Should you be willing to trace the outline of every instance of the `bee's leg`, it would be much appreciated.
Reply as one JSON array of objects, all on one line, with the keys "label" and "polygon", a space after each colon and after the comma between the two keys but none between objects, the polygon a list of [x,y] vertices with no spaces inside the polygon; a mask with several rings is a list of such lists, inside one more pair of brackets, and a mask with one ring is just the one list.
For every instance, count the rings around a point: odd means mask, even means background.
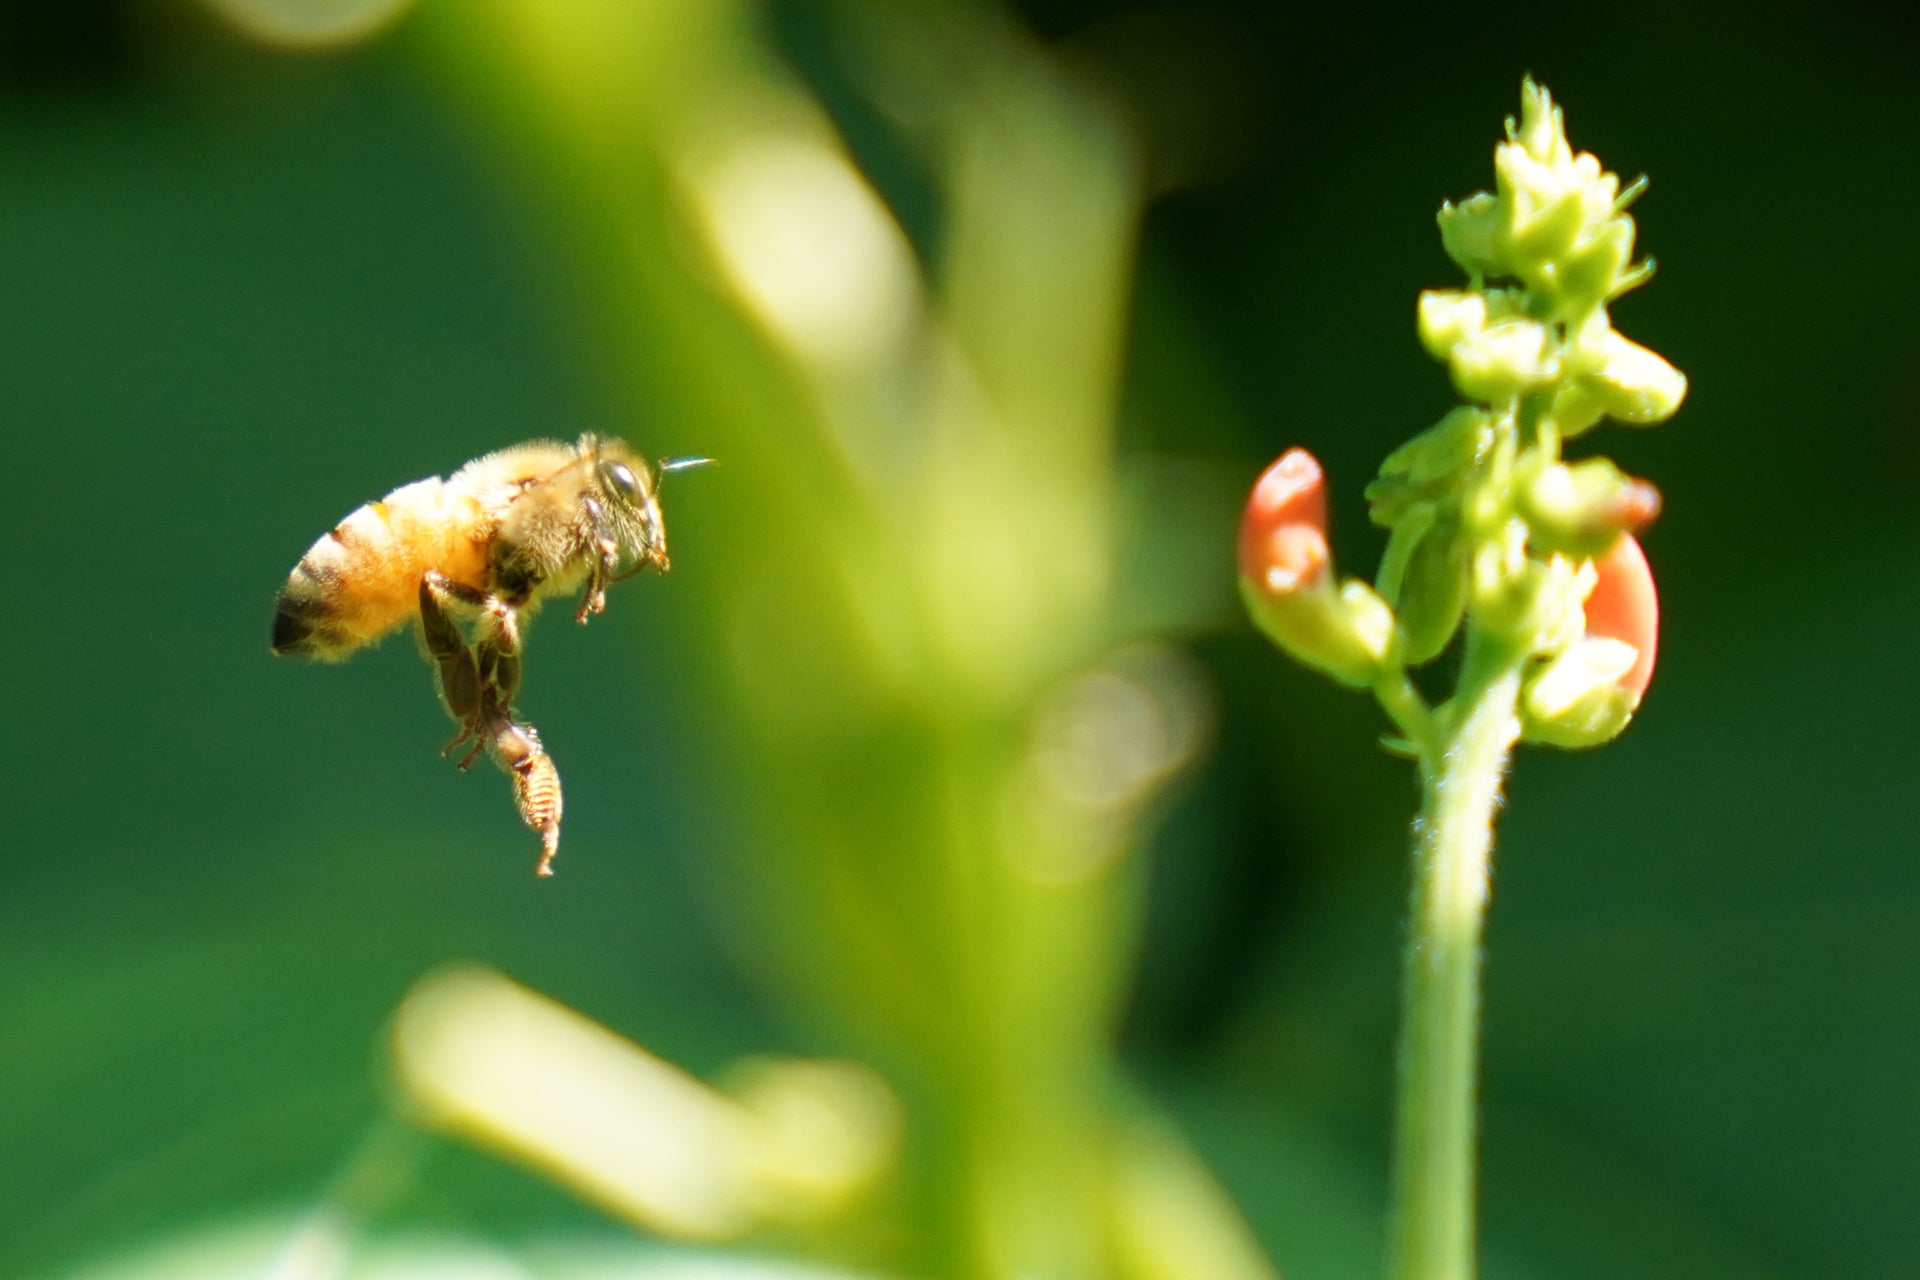
[{"label": "bee's leg", "polygon": [[494,758],[512,775],[516,805],[524,822],[542,837],[542,857],[535,870],[540,877],[552,875],[551,864],[558,850],[562,809],[562,794],[557,769],[543,748],[533,727],[502,719],[494,724],[492,746]]},{"label": "bee's leg", "polygon": [[558,851],[562,805],[561,786],[557,768],[542,746],[533,726],[514,720],[511,701],[518,688],[521,674],[521,642],[518,608],[514,602],[494,596],[486,601],[477,648],[483,694],[488,699],[490,743],[495,760],[512,775],[516,805],[525,824],[542,836],[542,857],[536,868],[539,876],[551,876],[551,863]]},{"label": "bee's leg", "polygon": [[[597,535],[593,541],[597,557],[591,568],[587,588],[575,615],[576,622],[584,625],[590,616],[604,612],[607,586],[618,569],[620,554],[617,542],[603,535]],[[596,529],[606,527],[598,502],[590,498],[585,501],[589,518]]]},{"label": "bee's leg", "polygon": [[422,587],[423,595],[430,592],[437,604],[443,607],[448,601],[456,601],[469,608],[484,609],[494,598],[487,593],[450,579],[437,570],[429,570],[423,575]]},{"label": "bee's leg", "polygon": [[448,756],[464,740],[471,736],[472,743],[466,752],[456,763],[456,767],[463,772],[467,771],[485,748],[486,742],[484,734],[478,725],[467,728],[441,750],[443,757]]},{"label": "bee's leg", "polygon": [[[462,731],[442,750],[445,756],[471,739],[472,746],[458,764],[464,770],[487,749],[512,778],[516,805],[525,824],[542,836],[542,855],[536,873],[549,877],[559,841],[562,797],[558,770],[541,745],[535,729],[512,719],[511,701],[519,686],[521,670],[521,640],[517,604],[455,583],[435,571],[424,575],[419,591],[422,630],[430,657],[434,660],[441,697]],[[470,648],[445,606],[451,599],[482,610],[475,644]]]},{"label": "bee's leg", "polygon": [[422,634],[427,651],[435,665],[437,689],[450,716],[461,726],[460,733],[443,747],[442,756],[448,755],[471,739],[475,746],[458,766],[465,770],[484,745],[485,709],[481,676],[477,660],[458,627],[443,605],[443,600],[454,596],[453,585],[435,571],[425,576],[418,591]]},{"label": "bee's leg", "polygon": [[559,774],[550,756],[541,751],[529,760],[527,767],[514,773],[516,803],[526,825],[540,834],[542,842],[542,856],[536,867],[536,874],[543,877],[552,876],[552,863],[558,851],[562,808],[562,795]]},{"label": "bee's leg", "polygon": [[606,588],[618,566],[619,552],[617,543],[602,539],[596,545],[598,557],[590,571],[587,587],[574,616],[577,623],[586,624],[591,616],[602,613],[606,606]]},{"label": "bee's leg", "polygon": [[492,720],[510,723],[512,702],[520,685],[522,670],[520,626],[517,605],[499,597],[484,597],[476,644],[476,657],[483,696]]}]

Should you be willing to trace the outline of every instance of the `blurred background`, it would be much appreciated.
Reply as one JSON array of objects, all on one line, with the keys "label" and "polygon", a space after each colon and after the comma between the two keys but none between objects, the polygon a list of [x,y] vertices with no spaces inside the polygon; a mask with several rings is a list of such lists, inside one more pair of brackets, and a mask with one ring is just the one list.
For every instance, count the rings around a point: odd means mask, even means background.
[{"label": "blurred background", "polygon": [[[16,590],[1,643],[11,758],[0,795],[0,1276],[749,1275],[805,1264],[859,1274],[1363,1277],[1379,1271],[1411,771],[1378,749],[1378,710],[1281,659],[1236,616],[1229,545],[1245,485],[1287,445],[1311,446],[1331,474],[1337,554],[1365,574],[1380,550],[1359,493],[1381,457],[1454,400],[1412,333],[1416,291],[1455,283],[1432,222],[1439,201],[1491,186],[1491,149],[1529,71],[1564,104],[1573,145],[1653,184],[1634,212],[1660,275],[1615,310],[1616,324],[1691,375],[1691,400],[1667,429],[1587,438],[1667,495],[1648,543],[1667,615],[1659,673],[1637,724],[1598,753],[1522,754],[1499,829],[1487,985],[1482,1235],[1488,1277],[1895,1278],[1920,1274],[1920,850],[1915,289],[1920,27],[1878,5],[1834,3],[1348,13],[1221,3],[543,3],[539,0],[11,0],[0,17],[0,544]],[[625,583],[585,630],[557,606],[531,632],[521,701],[567,779],[566,840],[550,883],[494,769],[453,770],[428,670],[403,636],[334,669],[269,656],[271,598],[309,542],[357,504],[516,440],[588,430],[723,464],[666,481],[674,573]],[[766,1175],[761,1137],[689,1148],[714,1187],[693,1224],[511,1126],[522,1086],[451,1104],[462,1070],[508,1060],[563,1085],[601,1059],[652,1079],[635,1045],[691,1074],[666,1101],[609,1085],[642,1138],[689,1116],[766,1116],[769,1096],[799,1097],[822,1149],[854,1153],[817,1179]],[[391,1021],[415,983],[455,961],[468,1012]],[[565,1034],[518,1034],[534,991]]]}]

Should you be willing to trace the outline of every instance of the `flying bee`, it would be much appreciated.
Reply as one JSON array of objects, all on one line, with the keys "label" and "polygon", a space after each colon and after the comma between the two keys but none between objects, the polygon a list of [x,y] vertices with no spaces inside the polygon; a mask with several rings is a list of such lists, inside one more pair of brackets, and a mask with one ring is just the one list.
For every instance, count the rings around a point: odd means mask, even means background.
[{"label": "flying bee", "polygon": [[518,720],[512,704],[521,680],[523,630],[544,599],[584,589],[574,616],[581,624],[605,609],[606,588],[650,566],[664,573],[670,565],[658,491],[663,474],[711,462],[703,458],[666,459],[653,468],[619,439],[586,434],[574,446],[542,439],[474,459],[449,477],[419,480],[355,510],[315,542],[292,572],[276,598],[272,652],[339,662],[414,619],[443,704],[460,729],[441,754],[467,748],[458,765],[464,771],[484,750],[512,777],[520,816],[543,839],[538,874],[549,875],[558,846],[561,796],[558,772],[531,725]]}]

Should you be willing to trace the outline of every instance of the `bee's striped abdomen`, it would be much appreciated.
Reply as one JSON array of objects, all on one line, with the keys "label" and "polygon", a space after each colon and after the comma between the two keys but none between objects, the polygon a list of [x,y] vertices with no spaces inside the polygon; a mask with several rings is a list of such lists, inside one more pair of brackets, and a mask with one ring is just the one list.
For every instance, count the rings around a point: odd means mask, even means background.
[{"label": "bee's striped abdomen", "polygon": [[272,651],[335,661],[397,629],[412,617],[417,607],[419,584],[428,569],[436,569],[455,581],[478,587],[485,584],[484,536],[477,503],[450,499],[438,477],[414,483],[355,510],[309,548],[278,594],[272,631]]},{"label": "bee's striped abdomen", "polygon": [[309,565],[310,555],[302,560],[276,597],[271,646],[276,654],[321,656],[344,650],[348,643],[347,638],[331,625],[330,611],[327,605],[328,585]]}]

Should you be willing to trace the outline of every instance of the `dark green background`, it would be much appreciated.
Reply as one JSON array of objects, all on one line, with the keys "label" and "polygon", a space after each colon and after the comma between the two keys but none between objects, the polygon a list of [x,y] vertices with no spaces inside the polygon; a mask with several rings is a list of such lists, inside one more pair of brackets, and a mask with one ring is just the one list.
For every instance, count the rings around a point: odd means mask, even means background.
[{"label": "dark green background", "polygon": [[[0,1275],[47,1273],[99,1249],[316,1193],[380,1110],[376,1051],[383,1019],[412,978],[448,958],[483,958],[700,1072],[757,1049],[816,1048],[736,971],[725,896],[704,869],[747,777],[700,695],[714,619],[677,603],[675,578],[624,589],[597,626],[542,625],[538,720],[568,745],[568,847],[558,879],[538,886],[498,775],[459,776],[432,755],[447,727],[404,640],[334,670],[269,659],[271,594],[310,540],[359,501],[518,438],[610,428],[665,454],[701,450],[670,421],[612,424],[566,333],[571,291],[469,120],[422,76],[406,32],[348,55],[287,59],[249,51],[157,5],[48,3],[10,6],[0,63],[0,550],[8,591],[0,828]],[[1528,19],[1460,6],[1339,18],[1188,5],[1164,54],[1214,68],[1227,91],[1174,129],[1211,167],[1150,210],[1130,350],[1123,446],[1241,469],[1306,442],[1334,477],[1336,542],[1356,565],[1371,560],[1358,489],[1381,455],[1448,407],[1449,388],[1412,339],[1413,293],[1454,280],[1430,221],[1438,200],[1487,186],[1497,125],[1530,70],[1566,104],[1573,143],[1654,184],[1635,212],[1661,273],[1615,320],[1689,373],[1692,398],[1670,427],[1596,442],[1666,492],[1668,512],[1647,539],[1666,610],[1660,670],[1639,724],[1603,752],[1522,757],[1500,829],[1486,1024],[1483,1252],[1489,1277],[1888,1278],[1920,1275],[1920,882],[1917,506],[1920,78],[1913,21],[1846,6],[1612,6]],[[1366,1277],[1377,1268],[1406,820],[1414,799],[1406,766],[1375,751],[1376,711],[1290,666],[1238,627],[1196,643],[1223,708],[1218,744],[1157,838],[1154,906],[1128,1040],[1140,1076],[1182,1116],[1290,1277]],[[500,1239],[595,1217],[530,1176],[447,1146],[393,1217]],[[934,220],[911,172],[846,88],[827,12],[778,3],[768,17],[918,233]],[[1030,5],[1047,37],[1097,52],[1140,5]],[[724,471],[673,495],[677,574],[698,574],[702,542],[729,536],[707,491]],[[1151,101],[1155,65],[1122,72]]]}]

